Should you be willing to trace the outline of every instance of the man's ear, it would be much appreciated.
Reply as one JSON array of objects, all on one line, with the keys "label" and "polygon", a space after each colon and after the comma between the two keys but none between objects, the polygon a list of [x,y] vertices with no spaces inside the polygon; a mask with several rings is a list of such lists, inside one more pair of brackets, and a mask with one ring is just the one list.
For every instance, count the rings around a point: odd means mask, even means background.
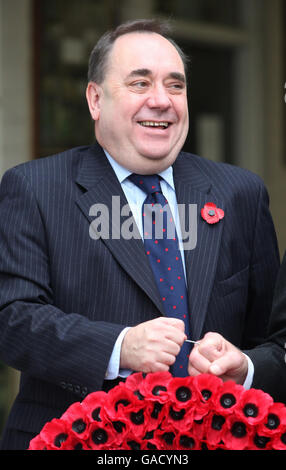
[{"label": "man's ear", "polygon": [[99,101],[100,97],[101,87],[94,82],[89,82],[86,91],[86,96],[90,112],[92,119],[96,121],[99,119],[100,111],[100,105]]}]

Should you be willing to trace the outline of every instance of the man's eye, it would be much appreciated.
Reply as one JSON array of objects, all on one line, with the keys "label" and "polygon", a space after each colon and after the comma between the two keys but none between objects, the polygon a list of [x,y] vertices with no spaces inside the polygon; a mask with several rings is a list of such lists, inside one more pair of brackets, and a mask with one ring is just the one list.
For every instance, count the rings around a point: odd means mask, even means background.
[{"label": "man's eye", "polygon": [[143,88],[149,85],[148,84],[147,82],[140,81],[142,82],[138,82],[134,83],[134,85],[140,87],[138,88]]},{"label": "man's eye", "polygon": [[184,84],[180,82],[175,82],[177,83],[171,83],[167,86],[169,86],[169,88],[176,90],[183,90],[185,88]]},{"label": "man's eye", "polygon": [[144,81],[136,81],[138,82],[133,82],[131,85],[131,86],[142,89],[147,87],[148,86],[148,82]]}]

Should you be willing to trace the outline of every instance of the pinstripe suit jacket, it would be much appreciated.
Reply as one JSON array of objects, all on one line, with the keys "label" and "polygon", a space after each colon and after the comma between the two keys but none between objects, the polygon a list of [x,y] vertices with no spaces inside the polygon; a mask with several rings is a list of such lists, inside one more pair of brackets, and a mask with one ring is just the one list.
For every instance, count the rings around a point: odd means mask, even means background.
[{"label": "pinstripe suit jacket", "polygon": [[[89,215],[90,207],[96,203],[104,203],[111,209],[113,195],[119,195],[122,207],[127,202],[117,179],[101,148],[96,144],[89,147],[76,148],[58,155],[29,162],[12,169],[3,176],[0,192],[0,274],[1,278],[0,301],[0,354],[3,361],[22,372],[20,391],[9,417],[2,447],[10,449],[11,428],[37,434],[46,421],[60,415],[74,401],[78,401],[89,392],[113,385],[104,380],[107,366],[117,336],[124,327],[137,324],[163,314],[160,297],[155,285],[141,239],[92,239],[89,234],[90,224],[94,218]],[[259,177],[247,171],[224,164],[218,164],[181,152],[173,166],[174,178],[178,203],[198,204],[198,239],[196,249],[185,252],[186,269],[192,338],[199,339],[206,331],[218,331],[240,348],[251,348],[262,341],[265,335],[279,261],[275,232],[269,211],[266,191]],[[225,218],[216,224],[210,226],[200,217],[200,210],[206,202],[212,202],[225,211]],[[25,445],[15,438],[13,446],[17,448]]]}]

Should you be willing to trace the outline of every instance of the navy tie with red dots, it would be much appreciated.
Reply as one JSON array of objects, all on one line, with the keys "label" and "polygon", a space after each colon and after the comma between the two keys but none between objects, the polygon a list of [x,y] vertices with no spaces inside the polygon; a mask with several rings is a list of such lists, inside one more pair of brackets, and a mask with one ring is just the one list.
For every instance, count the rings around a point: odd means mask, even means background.
[{"label": "navy tie with red dots", "polygon": [[[179,243],[174,221],[168,202],[162,193],[158,175],[141,175],[133,174],[128,177],[132,182],[147,194],[142,209],[142,214],[144,241],[145,250],[154,274],[155,281],[159,291],[166,316],[180,319],[184,321],[185,325],[185,333],[189,338],[189,322],[187,292],[182,260],[179,248]],[[169,370],[175,376],[182,377],[187,376],[188,360],[190,352],[190,344],[185,341],[174,363]]]}]

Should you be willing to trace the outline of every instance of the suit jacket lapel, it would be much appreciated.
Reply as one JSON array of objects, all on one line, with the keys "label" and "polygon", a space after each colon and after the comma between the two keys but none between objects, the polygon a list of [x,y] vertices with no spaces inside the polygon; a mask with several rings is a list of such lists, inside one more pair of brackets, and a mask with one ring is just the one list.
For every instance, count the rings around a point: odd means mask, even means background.
[{"label": "suit jacket lapel", "polygon": [[102,211],[100,216],[102,221],[109,229],[109,236],[94,242],[105,243],[117,261],[122,267],[147,294],[163,314],[163,309],[160,297],[154,281],[152,272],[145,252],[143,243],[137,228],[135,220],[133,218],[133,231],[136,235],[136,238],[126,239],[120,236],[121,232],[121,223],[127,218],[120,218],[122,208],[127,205],[127,201],[123,191],[119,182],[103,151],[99,145],[93,145],[88,152],[84,154],[82,164],[79,172],[75,181],[86,191],[75,201],[86,217],[88,222],[91,224],[95,217],[91,215],[91,207],[95,204],[102,204],[107,210]]},{"label": "suit jacket lapel", "polygon": [[[208,178],[198,165],[194,163],[192,157],[180,154],[173,166],[177,200],[178,204],[197,204],[197,243],[194,249],[185,251],[186,274],[187,278],[190,313],[191,333],[192,339],[200,339],[214,280],[217,266],[221,237],[224,224],[224,219],[215,225],[210,225],[202,219],[200,212],[206,202],[212,202],[224,210],[224,201],[217,197]],[[112,196],[120,197],[120,212],[127,203],[124,193],[116,176],[102,150],[98,145],[94,145],[84,154],[81,167],[77,176],[76,181],[85,191],[76,201],[90,225],[94,219],[90,212],[90,208],[97,203],[105,204],[109,212],[106,221],[109,225],[110,237],[102,240],[112,253],[114,257],[121,266],[148,295],[163,315],[164,313],[160,297],[153,278],[153,274],[144,251],[144,246],[138,232],[137,237],[127,240],[121,237],[118,239],[112,238],[112,233],[120,234],[120,219],[111,217],[112,213]],[[189,223],[186,210],[186,228]],[[136,231],[136,224],[134,220],[134,227]]]},{"label": "suit jacket lapel", "polygon": [[[192,339],[196,340],[200,339],[206,315],[215,276],[217,266],[220,244],[224,223],[224,219],[213,225],[208,224],[201,216],[201,210],[207,202],[214,202],[219,208],[224,209],[224,204],[222,200],[215,195],[210,181],[206,175],[192,161],[192,157],[183,157],[181,154],[174,165],[174,177],[177,199],[178,204],[197,204],[197,242],[195,248],[184,252],[185,256],[187,282],[190,313],[191,335]],[[186,224],[188,227],[188,220],[186,216]]]}]

